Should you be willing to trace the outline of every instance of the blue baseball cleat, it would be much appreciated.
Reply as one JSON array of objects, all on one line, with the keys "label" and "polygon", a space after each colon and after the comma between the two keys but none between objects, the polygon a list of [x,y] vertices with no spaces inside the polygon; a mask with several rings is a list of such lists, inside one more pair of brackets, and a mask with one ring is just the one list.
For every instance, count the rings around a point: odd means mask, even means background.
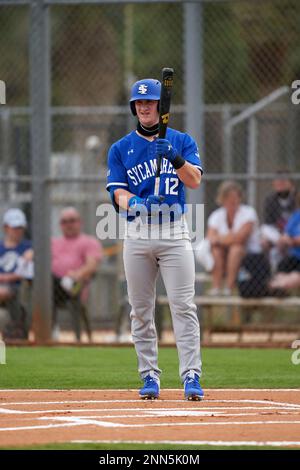
[{"label": "blue baseball cleat", "polygon": [[139,394],[141,398],[146,400],[149,399],[157,399],[159,396],[160,386],[159,379],[148,375],[143,379],[144,381],[144,386],[140,389]]},{"label": "blue baseball cleat", "polygon": [[199,401],[203,399],[204,395],[204,393],[202,389],[199,381],[199,377],[196,373],[191,373],[186,376],[184,383],[184,395],[186,400],[193,401]]}]

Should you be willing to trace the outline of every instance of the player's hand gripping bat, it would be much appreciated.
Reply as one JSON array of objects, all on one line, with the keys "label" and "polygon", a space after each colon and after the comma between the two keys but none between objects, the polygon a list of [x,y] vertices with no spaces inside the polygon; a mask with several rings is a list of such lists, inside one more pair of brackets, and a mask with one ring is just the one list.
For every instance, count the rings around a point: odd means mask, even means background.
[{"label": "player's hand gripping bat", "polygon": [[[160,97],[159,112],[159,138],[165,138],[166,133],[169,120],[170,112],[171,97],[171,93],[173,85],[173,80],[174,70],[171,68],[162,68],[162,84]],[[162,156],[158,156],[157,161],[157,168],[155,178],[155,183],[154,194],[157,195],[159,194],[160,179],[160,175]]]}]

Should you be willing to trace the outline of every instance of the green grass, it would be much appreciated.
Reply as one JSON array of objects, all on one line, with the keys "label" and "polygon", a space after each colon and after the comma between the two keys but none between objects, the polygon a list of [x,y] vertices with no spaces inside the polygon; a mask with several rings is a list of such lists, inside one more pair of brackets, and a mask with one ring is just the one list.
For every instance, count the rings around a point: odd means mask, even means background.
[{"label": "green grass", "polygon": [[[0,388],[54,388],[125,388],[135,388],[141,384],[136,370],[137,364],[134,348],[61,347],[7,347],[7,365],[0,365]],[[298,388],[300,367],[292,364],[291,359],[292,350],[274,349],[209,349],[202,350],[203,366],[203,376],[202,383],[204,388]],[[162,388],[176,388],[181,386],[178,374],[178,365],[177,352],[175,348],[161,348],[159,354],[159,364],[163,372],[161,380]]]},{"label": "green grass", "polygon": [[[83,388],[138,388],[140,383],[136,369],[137,363],[135,352],[133,348],[61,347],[37,347],[27,348],[7,347],[7,365],[0,365],[0,388],[5,389],[30,388],[68,389]],[[272,349],[204,349],[202,353],[203,363],[203,376],[202,383],[204,388],[298,388],[300,367],[291,364],[291,356],[292,350]],[[11,449],[72,449],[77,450],[148,449],[218,450],[223,449],[255,449],[253,447],[226,447],[181,445],[105,444],[81,444],[64,443],[58,444],[37,445],[24,447],[11,447]],[[178,374],[178,363],[177,352],[175,348],[161,348],[159,354],[159,364],[163,371],[162,382],[162,388],[176,388],[181,386]],[[276,449],[272,447],[256,447],[256,449]]]}]

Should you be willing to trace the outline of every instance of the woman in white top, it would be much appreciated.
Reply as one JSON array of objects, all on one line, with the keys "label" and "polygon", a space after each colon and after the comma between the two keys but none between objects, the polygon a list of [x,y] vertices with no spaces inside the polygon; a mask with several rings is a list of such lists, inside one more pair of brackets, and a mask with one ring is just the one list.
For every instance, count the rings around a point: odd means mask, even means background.
[{"label": "woman in white top", "polygon": [[[249,253],[261,253],[260,239],[258,225],[258,218],[255,209],[250,206],[242,204],[242,188],[238,183],[229,181],[221,184],[218,189],[217,198],[217,203],[220,207],[211,214],[208,219],[208,228],[207,237],[211,244],[211,249],[214,260],[214,267],[212,271],[212,288],[210,294],[217,295],[222,293],[226,295],[230,294],[235,285],[237,276],[243,257]],[[222,292],[222,288],[223,280],[225,284]]]}]

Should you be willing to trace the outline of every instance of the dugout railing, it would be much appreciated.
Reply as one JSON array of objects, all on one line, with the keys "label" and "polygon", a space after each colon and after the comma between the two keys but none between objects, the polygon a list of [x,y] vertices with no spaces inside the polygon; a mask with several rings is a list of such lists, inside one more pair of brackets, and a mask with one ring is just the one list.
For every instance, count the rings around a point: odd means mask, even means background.
[{"label": "dugout railing", "polygon": [[[197,306],[201,308],[201,321],[202,337],[207,344],[212,343],[214,333],[237,333],[234,343],[239,344],[243,343],[243,336],[247,333],[265,333],[264,340],[269,343],[285,343],[290,341],[286,339],[287,334],[293,334],[297,338],[300,334],[300,297],[294,296],[283,298],[272,297],[256,298],[243,298],[237,295],[220,297],[214,297],[206,295],[195,296],[195,302]],[[287,322],[283,323],[276,323],[275,318],[276,312],[284,310],[288,316],[288,313],[292,309],[296,309],[299,316],[299,322],[291,324]],[[260,323],[251,323],[251,317],[259,310],[261,316],[267,320]],[[164,295],[160,295],[157,300],[158,305],[164,306],[168,305],[168,298]],[[217,317],[223,316],[225,320],[222,325],[216,325],[214,320]],[[246,315],[247,323],[243,322]],[[285,339],[282,338],[282,334],[285,334]],[[224,310],[220,311],[221,307]]]}]

